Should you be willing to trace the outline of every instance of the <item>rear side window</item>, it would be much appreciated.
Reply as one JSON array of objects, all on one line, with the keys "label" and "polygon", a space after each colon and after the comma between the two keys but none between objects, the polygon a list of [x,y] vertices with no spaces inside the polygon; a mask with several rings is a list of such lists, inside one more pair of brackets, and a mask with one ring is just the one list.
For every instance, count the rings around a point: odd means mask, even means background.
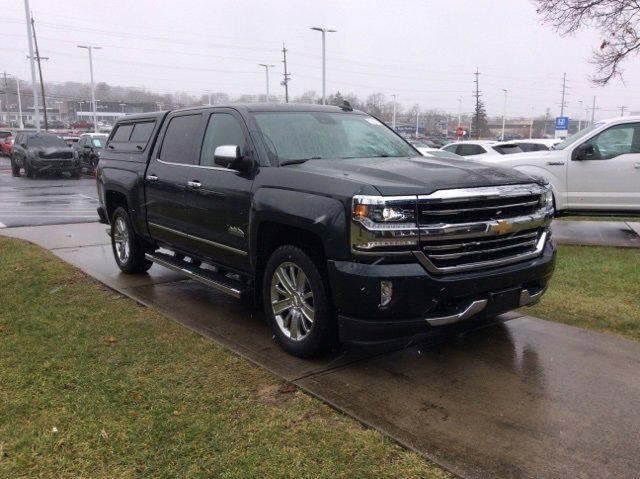
[{"label": "rear side window", "polygon": [[159,157],[160,160],[173,163],[193,164],[196,163],[193,153],[194,143],[198,134],[198,130],[201,119],[201,114],[174,116],[170,121],[165,132],[163,141]]},{"label": "rear side window", "polygon": [[130,138],[130,142],[142,145],[144,147],[147,143],[153,131],[156,122],[141,122],[134,125],[133,131]]},{"label": "rear side window", "polygon": [[124,143],[129,142],[129,139],[133,130],[133,124],[124,124],[117,127],[115,132],[112,138],[112,143]]},{"label": "rear side window", "polygon": [[456,147],[457,149],[458,145],[449,145],[445,147],[444,146],[443,150],[454,153],[456,152]]},{"label": "rear side window", "polygon": [[459,145],[457,150],[456,153],[463,156],[471,156],[486,153],[485,149],[478,145],[472,144],[463,144]]},{"label": "rear side window", "polygon": [[509,145],[504,145],[494,146],[493,149],[499,153],[504,155],[505,154],[521,153],[523,151],[518,145],[514,144],[507,144]]}]

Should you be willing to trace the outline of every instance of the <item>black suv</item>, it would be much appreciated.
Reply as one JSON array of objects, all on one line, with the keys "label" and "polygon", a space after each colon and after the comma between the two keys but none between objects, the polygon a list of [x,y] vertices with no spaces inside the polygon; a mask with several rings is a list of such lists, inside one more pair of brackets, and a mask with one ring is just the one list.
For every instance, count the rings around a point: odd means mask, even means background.
[{"label": "black suv", "polygon": [[100,151],[104,149],[108,135],[100,133],[85,133],[80,136],[77,143],[74,146],[74,150],[75,156],[79,159],[82,169],[88,173],[92,173],[98,164]]},{"label": "black suv", "polygon": [[432,331],[480,316],[494,315],[538,301],[545,290],[554,268],[555,250],[550,231],[553,203],[550,186],[516,171],[472,161],[421,157],[415,149],[379,120],[349,107],[279,104],[235,104],[227,106],[205,107],[127,117],[116,124],[99,161],[97,176],[101,220],[109,224],[115,261],[125,273],[143,273],[155,262],[238,298],[246,297],[263,306],[278,343],[290,353],[307,358],[324,350],[337,340],[370,343]]},{"label": "black suv", "polygon": [[69,172],[72,177],[79,178],[81,174],[81,167],[78,159],[74,158],[73,149],[67,145],[64,139],[54,134],[43,132],[18,132],[11,153],[11,164],[13,176],[20,176],[20,168],[24,169],[26,176],[33,178],[40,174]]}]

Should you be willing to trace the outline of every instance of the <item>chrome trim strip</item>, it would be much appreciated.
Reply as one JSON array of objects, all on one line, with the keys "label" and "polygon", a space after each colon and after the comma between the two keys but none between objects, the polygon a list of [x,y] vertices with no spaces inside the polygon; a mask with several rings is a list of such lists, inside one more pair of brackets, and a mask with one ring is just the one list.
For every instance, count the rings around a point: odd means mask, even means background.
[{"label": "chrome trim strip", "polygon": [[524,202],[507,204],[503,205],[493,206],[485,206],[481,207],[469,208],[453,209],[443,210],[421,211],[420,214],[423,215],[439,215],[458,214],[466,212],[481,211],[510,208],[525,206],[533,206],[539,203],[538,199],[534,201]]},{"label": "chrome trim strip", "polygon": [[173,233],[187,238],[205,243],[215,247],[229,251],[240,255],[247,256],[248,252],[241,250],[222,244],[186,233],[165,226],[159,225],[148,221],[149,226],[150,226]]},{"label": "chrome trim strip", "polygon": [[206,169],[212,170],[229,172],[238,173],[238,171],[232,169],[220,167],[209,166],[189,164],[172,162],[164,161],[159,158],[154,159],[162,164],[174,166],[180,166],[193,168]]},{"label": "chrome trim strip", "polygon": [[225,285],[214,280],[198,274],[188,269],[179,266],[149,253],[145,253],[145,258],[164,267],[183,274],[194,280],[198,281],[217,290],[230,295],[238,299],[241,297],[241,290]]},{"label": "chrome trim strip", "polygon": [[429,259],[441,260],[454,259],[466,256],[471,256],[471,255],[492,253],[522,247],[535,245],[537,240],[533,239],[528,241],[523,242],[500,247],[465,252],[442,254],[428,254]]},{"label": "chrome trim strip", "polygon": [[541,254],[545,246],[548,235],[548,231],[544,231],[536,244],[536,248],[533,251],[495,260],[482,261],[446,267],[438,267],[432,263],[430,259],[421,251],[414,251],[413,254],[420,263],[428,272],[436,274],[450,273],[454,273],[478,269],[495,267],[507,265],[535,258]]},{"label": "chrome trim strip", "polygon": [[536,293],[532,294],[527,289],[523,289],[521,292],[519,304],[522,306],[529,306],[539,302],[542,296],[545,293],[546,289],[545,287]]},{"label": "chrome trim strip", "polygon": [[424,318],[430,325],[437,326],[445,325],[459,322],[467,319],[477,314],[486,308],[489,300],[484,299],[472,301],[463,311],[451,315],[429,318]]},{"label": "chrome trim strip", "polygon": [[431,251],[442,251],[453,250],[473,246],[482,246],[486,244],[492,244],[504,241],[516,240],[533,238],[538,236],[539,231],[529,233],[512,235],[505,237],[489,240],[475,241],[443,245],[433,244],[423,244],[421,249]]},{"label": "chrome trim strip", "polygon": [[546,188],[536,183],[529,184],[507,185],[499,186],[470,188],[439,190],[428,195],[418,195],[418,203],[423,202],[439,202],[462,201],[474,201],[486,199],[498,199],[506,197],[540,194],[545,192]]}]

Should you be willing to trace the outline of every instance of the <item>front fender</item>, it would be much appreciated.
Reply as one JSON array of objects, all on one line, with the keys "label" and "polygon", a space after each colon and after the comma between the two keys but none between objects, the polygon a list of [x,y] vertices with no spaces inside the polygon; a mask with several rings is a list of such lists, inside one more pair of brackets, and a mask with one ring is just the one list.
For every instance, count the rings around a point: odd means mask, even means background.
[{"label": "front fender", "polygon": [[290,190],[271,188],[258,189],[254,194],[250,216],[250,250],[254,255],[258,248],[258,232],[261,224],[265,222],[271,222],[303,229],[317,236],[323,245],[326,256],[331,259],[347,259],[349,254],[348,243],[348,226],[344,205],[337,199],[330,197]]},{"label": "front fender", "polygon": [[559,176],[540,166],[536,165],[524,165],[520,166],[514,166],[514,169],[530,176],[542,178],[547,181],[548,181],[552,189],[555,201],[556,210],[559,211],[565,209],[567,200],[566,195],[565,169],[562,170],[563,174]]}]

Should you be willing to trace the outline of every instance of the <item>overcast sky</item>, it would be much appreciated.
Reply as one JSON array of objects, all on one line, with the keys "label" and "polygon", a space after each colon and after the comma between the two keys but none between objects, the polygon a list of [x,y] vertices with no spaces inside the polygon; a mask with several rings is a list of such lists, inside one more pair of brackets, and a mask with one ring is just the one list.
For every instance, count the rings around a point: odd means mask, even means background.
[{"label": "overcast sky", "polygon": [[[76,48],[76,44],[91,44],[104,47],[94,55],[95,79],[114,85],[145,87],[162,93],[184,91],[200,95],[207,90],[226,92],[233,96],[245,93],[265,93],[265,75],[258,63],[274,63],[270,92],[282,95],[282,41],[286,42],[292,80],[289,87],[292,97],[311,89],[321,93],[321,35],[308,27],[321,26],[338,30],[327,37],[327,91],[353,92],[362,98],[373,92],[398,95],[398,101],[408,107],[417,102],[422,108],[439,108],[457,114],[459,97],[464,112],[472,111],[473,72],[479,67],[481,87],[489,115],[502,114],[504,89],[508,89],[508,116],[542,114],[549,107],[553,116],[559,113],[562,73],[568,73],[568,113],[576,119],[580,99],[590,106],[594,93],[598,98],[597,118],[615,116],[622,104],[630,111],[640,111],[640,93],[636,92],[640,69],[639,56],[626,62],[624,84],[616,79],[606,88],[592,88],[587,78],[594,67],[587,62],[593,47],[599,44],[600,36],[593,30],[566,39],[557,35],[550,26],[541,25],[532,4],[526,0],[270,0],[172,0],[31,0],[42,55],[51,57],[44,67],[45,81],[89,81],[87,52]],[[29,79],[23,0],[0,0],[0,32],[2,61],[0,68]]]}]

